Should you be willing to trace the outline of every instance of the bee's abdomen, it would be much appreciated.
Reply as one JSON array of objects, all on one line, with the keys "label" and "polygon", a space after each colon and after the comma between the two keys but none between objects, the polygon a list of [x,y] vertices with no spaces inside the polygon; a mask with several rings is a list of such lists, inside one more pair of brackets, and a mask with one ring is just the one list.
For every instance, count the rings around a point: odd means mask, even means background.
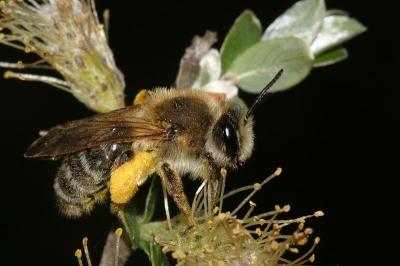
[{"label": "bee's abdomen", "polygon": [[100,146],[82,151],[75,154],[69,155],[64,158],[55,180],[54,187],[57,197],[57,204],[61,212],[68,217],[79,217],[83,214],[87,214],[91,212],[96,203],[103,203],[108,199],[109,195],[108,190],[111,171],[114,161],[123,151],[129,149],[132,144],[116,144]]}]

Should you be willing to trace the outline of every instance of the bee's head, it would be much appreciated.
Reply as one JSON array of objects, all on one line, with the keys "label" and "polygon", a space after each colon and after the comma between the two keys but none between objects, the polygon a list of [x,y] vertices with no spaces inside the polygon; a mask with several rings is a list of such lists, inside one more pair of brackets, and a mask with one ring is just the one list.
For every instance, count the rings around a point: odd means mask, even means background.
[{"label": "bee's head", "polygon": [[219,118],[210,130],[206,143],[206,149],[212,154],[212,158],[219,167],[223,167],[229,169],[235,169],[244,163],[251,155],[254,143],[253,126],[251,117],[248,121],[244,121],[246,111],[232,103],[228,103],[226,109]]},{"label": "bee's head", "polygon": [[252,105],[247,111],[239,106],[232,102],[227,102],[221,115],[213,126],[208,134],[206,144],[206,150],[209,151],[213,159],[218,166],[229,169],[235,169],[242,165],[251,155],[254,145],[253,122],[253,115],[255,111],[265,100],[267,95],[267,91],[279,78],[284,70],[280,70],[273,80],[262,90]]}]

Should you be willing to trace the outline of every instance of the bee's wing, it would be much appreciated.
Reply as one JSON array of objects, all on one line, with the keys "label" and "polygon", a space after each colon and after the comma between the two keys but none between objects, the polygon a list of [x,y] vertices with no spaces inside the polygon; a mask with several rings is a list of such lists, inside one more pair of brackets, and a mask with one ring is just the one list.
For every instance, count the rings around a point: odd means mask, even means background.
[{"label": "bee's wing", "polygon": [[139,104],[127,107],[102,114],[95,115],[81,120],[73,121],[67,123],[63,125],[54,127],[44,136],[35,141],[27,150],[24,156],[30,158],[56,159],[64,155],[69,154],[100,145],[117,143],[130,142],[143,139],[150,140],[164,140],[170,138],[168,132],[171,126],[164,121],[144,117]]}]

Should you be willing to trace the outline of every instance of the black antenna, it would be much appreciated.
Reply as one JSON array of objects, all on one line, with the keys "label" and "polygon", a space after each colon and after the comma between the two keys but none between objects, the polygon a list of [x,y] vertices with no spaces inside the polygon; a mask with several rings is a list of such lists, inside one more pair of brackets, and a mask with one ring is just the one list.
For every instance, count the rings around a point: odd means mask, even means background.
[{"label": "black antenna", "polygon": [[263,104],[268,97],[267,91],[276,83],[281,76],[284,70],[282,68],[277,74],[269,83],[260,93],[257,97],[252,105],[249,109],[244,119],[244,123],[246,124],[249,117],[253,115],[255,111],[259,106]]}]

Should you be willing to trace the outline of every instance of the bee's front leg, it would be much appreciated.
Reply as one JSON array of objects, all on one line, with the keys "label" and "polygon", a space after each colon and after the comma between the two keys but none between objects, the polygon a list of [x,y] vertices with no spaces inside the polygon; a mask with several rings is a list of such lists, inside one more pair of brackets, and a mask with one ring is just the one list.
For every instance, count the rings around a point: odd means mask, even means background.
[{"label": "bee's front leg", "polygon": [[208,172],[209,180],[208,180],[211,193],[211,201],[212,207],[214,207],[218,193],[218,189],[220,173],[221,173],[221,168],[217,166],[215,162],[212,158],[210,154],[206,154],[205,156],[208,163]]},{"label": "bee's front leg", "polygon": [[188,220],[190,224],[190,228],[194,226],[194,219],[191,213],[191,208],[187,197],[183,189],[183,184],[180,176],[177,171],[171,169],[168,163],[163,163],[160,168],[159,174],[162,179],[162,183],[166,188],[169,195],[172,196],[179,209],[184,215]]}]

